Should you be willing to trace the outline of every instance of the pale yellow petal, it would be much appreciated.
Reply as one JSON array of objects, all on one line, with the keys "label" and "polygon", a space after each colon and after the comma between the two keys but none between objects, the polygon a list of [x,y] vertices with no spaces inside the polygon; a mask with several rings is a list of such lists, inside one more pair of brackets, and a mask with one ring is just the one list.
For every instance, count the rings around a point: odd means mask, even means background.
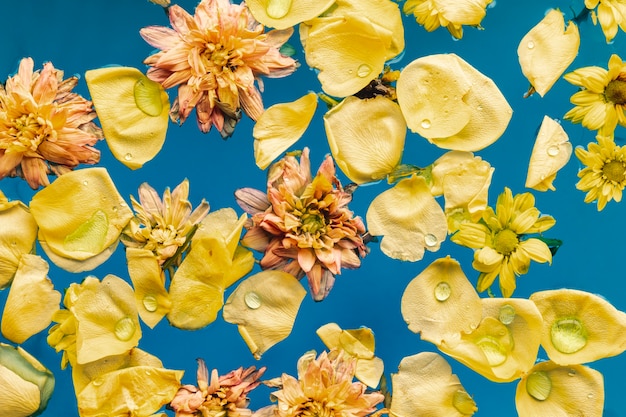
[{"label": "pale yellow petal", "polygon": [[257,21],[266,26],[281,29],[285,29],[296,25],[301,22],[311,19],[318,16],[328,9],[334,2],[333,0],[249,0],[246,3],[251,13]]},{"label": "pale yellow petal", "polygon": [[544,18],[523,37],[519,44],[517,51],[522,71],[536,91],[543,97],[550,89],[576,57],[580,43],[579,31],[575,23],[570,22],[564,31],[565,22],[562,12],[557,9],[551,9]]},{"label": "pale yellow petal", "polygon": [[37,234],[37,225],[33,217],[28,209],[23,203],[16,201],[7,202],[0,207],[0,223],[2,226],[0,230],[0,289],[6,288],[11,282],[17,270],[19,261],[22,254],[29,254],[33,249]]},{"label": "pale yellow petal", "polygon": [[309,126],[317,107],[317,94],[311,92],[292,102],[275,104],[267,109],[258,119],[253,129],[255,162],[259,168],[265,169],[278,157],[299,140]]},{"label": "pale yellow petal", "polygon": [[258,359],[272,346],[286,338],[290,333],[301,303],[307,292],[295,277],[285,272],[274,270],[269,270],[252,275],[240,283],[227,300],[223,310],[224,321],[237,325],[240,333],[254,357]]},{"label": "pale yellow petal", "polygon": [[400,109],[396,103],[383,96],[363,100],[352,96],[347,98],[324,115],[324,123],[329,144],[334,160],[345,175],[352,181],[358,184],[379,180],[386,177],[400,162],[403,152],[406,133],[406,125]]},{"label": "pale yellow petal", "polygon": [[447,224],[445,215],[441,207],[431,194],[430,190],[423,177],[414,175],[397,183],[394,187],[378,195],[369,206],[366,216],[369,232],[375,236],[383,236],[380,247],[387,256],[397,259],[408,261],[417,261],[423,258],[425,249],[432,251],[437,251],[447,235]]},{"label": "pale yellow petal", "polygon": [[552,184],[558,171],[568,163],[572,153],[572,147],[567,134],[559,123],[545,115],[542,123],[533,148],[529,164],[527,177],[525,186],[539,191],[556,190]]},{"label": "pale yellow petal", "polygon": [[108,145],[114,157],[131,169],[138,169],[153,158],[161,149],[165,140],[169,119],[169,111],[170,107],[168,95],[160,84],[149,79],[136,68],[126,67],[106,67],[101,69],[90,70],[85,73],[85,78]]}]

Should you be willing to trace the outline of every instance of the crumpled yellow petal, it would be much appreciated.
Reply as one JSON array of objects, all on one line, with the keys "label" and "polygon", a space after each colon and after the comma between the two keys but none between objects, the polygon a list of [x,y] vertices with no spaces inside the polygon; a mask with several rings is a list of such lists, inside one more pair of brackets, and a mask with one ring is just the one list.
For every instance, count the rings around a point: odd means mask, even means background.
[{"label": "crumpled yellow petal", "polygon": [[423,258],[425,249],[436,252],[440,247],[441,242],[445,240],[447,232],[446,217],[441,207],[431,194],[424,177],[413,175],[412,177],[401,180],[392,188],[383,192],[374,199],[367,210],[366,219],[369,232],[374,236],[383,236],[380,247],[384,254],[392,258],[407,261],[417,261]]},{"label": "crumpled yellow petal", "polygon": [[551,9],[544,18],[525,35],[520,42],[517,51],[522,71],[536,92],[543,97],[550,89],[576,57],[580,43],[580,36],[576,24],[570,22],[564,32],[565,21],[562,12],[557,9]]},{"label": "crumpled yellow petal", "polygon": [[260,169],[265,169],[279,156],[300,139],[310,124],[317,107],[317,94],[311,92],[292,102],[276,104],[266,109],[258,119],[253,129],[255,162]]},{"label": "crumpled yellow petal", "polygon": [[392,375],[393,394],[390,409],[390,416],[395,417],[426,416],[438,416],[461,417],[473,415],[477,410],[476,404],[468,393],[464,389],[456,375],[452,373],[451,367],[445,359],[437,353],[429,352],[422,352],[415,355],[404,357],[400,363],[398,373]]},{"label": "crumpled yellow petal", "polygon": [[164,279],[163,272],[155,255],[152,250],[127,247],[126,253],[129,275],[133,285],[136,303],[139,315],[143,322],[151,328],[154,328],[166,314],[170,311],[171,305],[167,291],[164,285]]},{"label": "crumpled yellow petal", "polygon": [[68,308],[77,319],[76,338],[77,363],[83,364],[97,360],[107,356],[122,354],[137,346],[142,334],[138,318],[137,308],[133,291],[130,285],[119,277],[109,274],[101,281],[93,277],[88,277],[80,284],[72,284],[68,290],[71,302]]},{"label": "crumpled yellow petal", "polygon": [[397,90],[398,102],[410,130],[419,134],[438,147],[445,149],[465,151],[476,151],[484,148],[494,142],[503,134],[512,116],[512,109],[494,82],[455,54],[438,54],[415,59],[403,69],[397,82]]},{"label": "crumpled yellow petal", "polygon": [[558,122],[544,115],[543,120],[534,145],[531,156],[525,186],[540,191],[555,190],[553,183],[557,173],[562,167],[566,165],[570,158],[572,153],[572,145],[566,132]]},{"label": "crumpled yellow petal", "polygon": [[408,284],[402,296],[401,303],[401,313],[410,330],[416,333],[420,333],[422,339],[438,345],[444,340],[448,340],[451,345],[460,338],[460,333],[464,332],[468,333],[477,327],[482,318],[482,308],[480,299],[473,286],[463,272],[458,262],[447,256],[434,261],[412,280]]},{"label": "crumpled yellow petal", "polygon": [[107,67],[85,72],[85,79],[101,124],[105,138],[110,149],[115,158],[131,169],[139,168],[152,159],[161,149],[165,140],[169,119],[169,99],[167,94],[160,84],[149,79],[136,68],[126,67]]},{"label": "crumpled yellow petal", "polygon": [[362,382],[372,388],[377,387],[384,370],[384,364],[382,360],[374,355],[375,342],[373,333],[371,329],[363,327],[358,329],[346,330],[341,329],[336,323],[329,323],[317,329],[316,333],[329,350],[337,349],[341,349],[351,356],[356,357],[355,377]]},{"label": "crumpled yellow petal", "polygon": [[318,16],[328,9],[334,2],[334,0],[247,0],[246,4],[251,13],[257,21],[266,26],[278,29],[285,29],[296,25],[302,22]]},{"label": "crumpled yellow petal", "polygon": [[37,255],[25,254],[20,259],[20,263],[6,301],[1,323],[2,334],[8,339],[20,345],[33,335],[41,331],[50,325],[54,313],[58,310],[61,299],[61,293],[53,289],[53,284],[47,276],[49,266],[47,262]]},{"label": "crumpled yellow petal", "polygon": [[0,229],[0,290],[5,288],[11,283],[17,270],[20,258],[24,254],[30,253],[33,249],[37,235],[37,225],[27,206],[18,201],[13,201],[9,202],[0,190],[0,223],[2,226]]},{"label": "crumpled yellow petal", "polygon": [[570,289],[540,291],[533,294],[529,297],[537,306],[543,317],[543,330],[541,340],[541,344],[550,359],[557,364],[564,365],[585,363],[620,354],[626,349],[626,313],[618,310],[606,300],[596,295],[582,291]]},{"label": "crumpled yellow petal", "polygon": [[223,313],[224,320],[230,323],[238,325],[238,330],[254,357],[258,359],[271,347],[286,338],[290,333],[300,306],[306,294],[306,290],[293,275],[279,270],[266,270],[253,275],[242,281],[228,298],[224,306]]},{"label": "crumpled yellow petal", "polygon": [[36,414],[40,414],[46,407],[54,389],[55,381],[54,375],[36,359],[19,346],[17,348],[4,343],[0,343],[0,415],[10,417],[26,417]]},{"label": "crumpled yellow petal", "polygon": [[[406,125],[399,107],[394,101],[382,96],[364,100],[351,96],[343,100],[324,115],[324,123],[329,144],[334,160],[342,171],[351,181],[360,184],[383,179],[400,163],[404,147],[406,132]],[[384,139],[380,138],[381,132],[384,132]]]},{"label": "crumpled yellow petal", "polygon": [[39,228],[39,239],[45,252],[55,264],[71,272],[78,272],[95,268],[110,256],[118,242],[121,231],[134,215],[119,193],[105,168],[87,168],[69,172],[59,177],[50,185],[36,193],[30,204],[31,211]]},{"label": "crumpled yellow petal", "polygon": [[578,415],[592,417],[602,417],[604,407],[604,388],[603,377],[601,373],[588,367],[580,365],[560,366],[550,361],[546,361],[537,364],[528,374],[523,377],[517,385],[515,403],[519,417],[534,417],[539,416],[566,417]]}]

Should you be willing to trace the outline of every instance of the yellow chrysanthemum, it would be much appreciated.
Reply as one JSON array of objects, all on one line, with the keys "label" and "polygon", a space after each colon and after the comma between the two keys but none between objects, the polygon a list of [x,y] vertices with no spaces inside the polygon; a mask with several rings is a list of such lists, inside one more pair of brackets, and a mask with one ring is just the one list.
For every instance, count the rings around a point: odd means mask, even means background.
[{"label": "yellow chrysanthemum", "polygon": [[587,149],[579,148],[575,149],[575,155],[586,166],[577,174],[581,179],[576,185],[577,189],[587,192],[584,202],[588,203],[597,200],[597,205],[598,211],[601,211],[609,201],[614,200],[619,203],[622,198],[622,191],[626,185],[626,146],[617,146],[612,139],[598,136],[598,143],[589,143]]},{"label": "yellow chrysanthemum", "polygon": [[492,2],[490,0],[407,0],[403,8],[404,13],[411,14],[415,16],[417,22],[425,28],[428,32],[432,32],[441,26],[446,27],[453,37],[457,39],[461,39],[463,35],[463,25],[478,26],[486,14],[486,7]]},{"label": "yellow chrysanthemum", "polygon": [[626,127],[626,65],[618,55],[613,54],[608,63],[608,70],[597,66],[583,67],[565,75],[564,78],[571,83],[583,89],[570,97],[570,102],[576,106],[565,114],[564,118],[575,123],[580,123],[590,130],[597,130],[599,135],[603,136],[612,137],[617,124]]},{"label": "yellow chrysanthemum", "polygon": [[451,238],[455,243],[475,249],[473,266],[480,274],[477,285],[478,292],[482,292],[492,285],[496,277],[500,276],[500,289],[504,297],[511,297],[516,287],[515,276],[526,273],[532,260],[543,263],[552,261],[552,255],[547,244],[538,238],[525,238],[526,234],[540,233],[555,225],[555,220],[550,216],[540,216],[539,210],[534,207],[534,197],[529,193],[518,194],[513,196],[511,190],[505,187],[504,191],[498,198],[495,212],[492,207],[487,208],[478,222],[461,224],[458,232]]},{"label": "yellow chrysanthemum", "polygon": [[593,23],[595,24],[599,21],[607,42],[608,44],[614,38],[617,33],[619,27],[626,32],[626,3],[622,0],[585,0],[585,7],[592,10],[597,8],[597,14],[592,12]]}]

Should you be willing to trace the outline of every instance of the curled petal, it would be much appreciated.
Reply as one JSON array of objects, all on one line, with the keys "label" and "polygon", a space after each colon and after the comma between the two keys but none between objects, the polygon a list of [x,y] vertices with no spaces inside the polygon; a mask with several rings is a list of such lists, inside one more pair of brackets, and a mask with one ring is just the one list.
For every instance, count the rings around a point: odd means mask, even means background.
[{"label": "curled petal", "polygon": [[559,123],[545,115],[535,142],[530,159],[525,186],[539,191],[556,190],[552,184],[558,171],[568,162],[572,152],[572,147],[567,134]]}]

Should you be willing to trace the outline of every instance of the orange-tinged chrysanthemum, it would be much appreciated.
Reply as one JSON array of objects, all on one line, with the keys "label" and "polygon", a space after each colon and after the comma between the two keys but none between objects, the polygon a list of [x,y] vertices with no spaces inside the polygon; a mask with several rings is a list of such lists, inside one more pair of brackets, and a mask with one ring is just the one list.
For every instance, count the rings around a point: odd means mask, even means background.
[{"label": "orange-tinged chrysanthemum", "polygon": [[365,228],[362,218],[355,216],[347,207],[352,195],[344,190],[335,174],[335,167],[331,157],[327,155],[314,179],[311,174],[308,148],[304,148],[299,162],[294,155],[288,155],[269,168],[267,194],[250,188],[239,189],[236,193],[237,203],[252,216],[252,223],[242,241],[244,245],[265,254],[259,263],[263,269],[281,269],[299,278],[307,275],[313,298],[317,301],[323,300],[330,291],[334,283],[334,276],[341,273],[341,268],[359,268],[360,258],[368,254],[363,238]]},{"label": "orange-tinged chrysanthemum", "polygon": [[140,32],[147,43],[161,50],[143,61],[151,67],[147,73],[149,78],[162,84],[165,89],[178,86],[178,95],[169,113],[172,120],[182,124],[195,107],[199,129],[206,133],[214,125],[225,138],[231,135],[240,115],[240,108],[255,121],[264,110],[259,88],[254,85],[256,79],[260,83],[260,76],[281,77],[291,74],[297,67],[296,61],[281,54],[278,50],[292,34],[293,28],[281,31],[275,30],[264,33],[264,26],[258,23],[249,12],[245,4],[231,4],[230,0],[201,0],[192,16],[176,4],[168,8],[171,28],[156,26],[144,27]]},{"label": "orange-tinged chrysanthemum", "polygon": [[94,164],[100,161],[100,152],[91,146],[103,137],[100,129],[92,122],[96,115],[91,102],[71,91],[77,84],[78,78],[73,76],[63,81],[63,71],[54,68],[53,64],[49,62],[44,65],[43,70],[33,71],[34,65],[32,58],[23,58],[15,75],[7,80],[4,86],[0,85],[0,179],[9,176],[19,176],[25,179],[32,189],[50,184],[47,174],[59,175],[74,169],[79,163]]}]

